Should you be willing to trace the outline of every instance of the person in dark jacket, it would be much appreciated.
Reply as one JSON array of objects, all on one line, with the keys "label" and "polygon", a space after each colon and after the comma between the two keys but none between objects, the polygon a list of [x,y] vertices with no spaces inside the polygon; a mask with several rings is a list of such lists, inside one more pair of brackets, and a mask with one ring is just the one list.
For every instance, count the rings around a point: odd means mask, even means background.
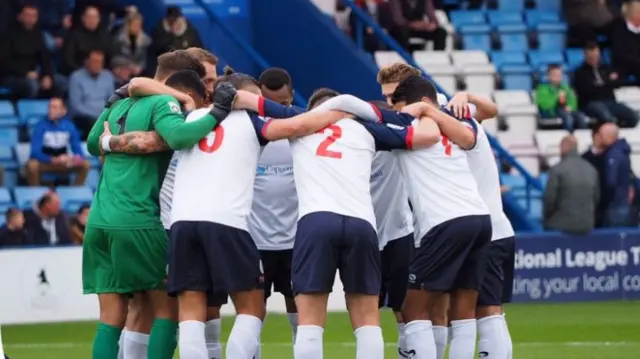
[{"label": "person in dark jacket", "polygon": [[62,51],[61,71],[67,75],[83,66],[84,61],[91,51],[98,50],[104,54],[105,58],[109,61],[112,51],[112,41],[108,32],[104,29],[100,28],[100,15],[97,8],[90,6],[85,9],[81,19],[81,23],[70,31],[65,41]]},{"label": "person in dark jacket", "polygon": [[24,5],[18,15],[16,24],[0,38],[0,70],[3,79],[2,84],[10,88],[15,98],[35,98],[39,93],[60,95],[64,87],[60,78],[54,76],[53,62],[44,40],[44,35],[38,26],[38,9],[32,5]]},{"label": "person in dark jacket", "polygon": [[16,246],[20,246],[32,244],[24,227],[25,221],[23,213],[19,209],[11,208],[5,214],[6,223],[0,229],[0,247]]},{"label": "person in dark jacket", "polygon": [[57,49],[62,47],[64,38],[72,25],[73,0],[29,0],[29,4],[36,6],[40,12],[40,18],[39,23],[41,30],[45,32],[46,38],[52,42],[52,44],[48,44],[50,49]]},{"label": "person in dark jacket", "polygon": [[413,37],[417,37],[434,43],[434,50],[439,51],[444,50],[446,46],[447,31],[440,26],[435,15],[435,8],[433,0],[389,0],[389,9],[392,19],[392,25],[384,24],[393,38],[397,40],[404,48],[410,50],[409,38]]},{"label": "person in dark jacket", "polygon": [[612,56],[613,64],[622,71],[622,75],[633,75],[640,82],[640,2],[636,1],[632,1],[627,4],[624,19],[617,20],[612,27],[611,41],[612,45]]},{"label": "person in dark jacket", "polygon": [[614,122],[623,127],[635,127],[639,119],[635,111],[623,104],[617,102],[614,93],[614,89],[622,84],[620,76],[615,70],[610,67],[600,63],[600,50],[597,44],[591,43],[584,48],[585,60],[581,66],[575,70],[573,79],[579,103],[579,109],[600,122]]},{"label": "person in dark jacket", "polygon": [[585,234],[591,231],[595,225],[595,213],[600,195],[598,173],[592,165],[577,154],[577,141],[574,136],[570,135],[563,138],[560,144],[561,161],[549,170],[549,178],[543,196],[543,214],[544,228],[552,230],[557,230],[572,234]]},{"label": "person in dark jacket", "polygon": [[173,6],[168,6],[166,15],[156,27],[152,34],[152,52],[157,56],[167,52],[179,49],[186,49],[190,47],[203,47],[199,32],[183,16],[179,7]]},{"label": "person in dark jacket", "polygon": [[85,231],[86,223],[90,207],[89,203],[80,207],[77,212],[75,216],[71,219],[70,224],[70,232],[72,243],[78,245],[82,245]]},{"label": "person in dark jacket", "polygon": [[27,231],[30,242],[36,245],[64,245],[71,244],[68,222],[65,216],[60,209],[60,200],[57,194],[53,192],[47,192],[40,198],[32,209],[25,211],[25,227]]}]

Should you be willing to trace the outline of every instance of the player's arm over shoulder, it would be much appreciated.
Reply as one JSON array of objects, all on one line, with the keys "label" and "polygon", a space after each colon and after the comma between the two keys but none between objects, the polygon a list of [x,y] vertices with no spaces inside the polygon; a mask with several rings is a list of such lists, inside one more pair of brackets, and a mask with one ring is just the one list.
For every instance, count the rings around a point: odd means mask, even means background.
[{"label": "player's arm over shoulder", "polygon": [[255,115],[252,118],[254,125],[264,139],[268,141],[273,141],[286,138],[292,138],[306,136],[326,127],[344,118],[350,118],[353,116],[337,111],[330,111],[326,112],[307,112],[288,119],[268,119]]},{"label": "player's arm over shoulder", "polygon": [[441,135],[438,127],[432,119],[425,117],[416,122],[415,125],[403,125],[391,123],[377,123],[365,121],[359,121],[368,131],[373,137],[375,142],[376,150],[413,149],[419,149],[431,146],[439,141]]},{"label": "player's arm over shoulder", "polygon": [[208,112],[196,120],[192,121],[186,122],[179,103],[175,98],[167,95],[161,95],[155,96],[152,111],[152,121],[155,130],[171,149],[175,150],[179,150],[191,147],[210,132],[219,122]]}]

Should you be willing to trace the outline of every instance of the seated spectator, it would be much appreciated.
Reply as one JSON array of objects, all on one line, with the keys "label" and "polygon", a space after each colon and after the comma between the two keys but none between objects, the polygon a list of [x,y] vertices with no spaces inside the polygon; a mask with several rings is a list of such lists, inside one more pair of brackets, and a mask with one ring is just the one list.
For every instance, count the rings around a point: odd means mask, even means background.
[{"label": "seated spectator", "polygon": [[103,68],[105,59],[103,53],[97,50],[88,53],[84,68],[79,69],[72,73],[69,79],[69,108],[73,121],[82,134],[81,138],[84,140],[88,134],[94,123],[104,108],[106,102],[115,90],[114,78],[111,72]]},{"label": "seated spectator", "polygon": [[123,27],[120,32],[116,34],[114,44],[114,56],[125,58],[131,63],[131,71],[134,76],[138,76],[143,72],[146,67],[147,61],[147,54],[151,43],[151,39],[142,29],[142,19],[141,15],[135,13],[127,16]]},{"label": "seated spectator", "polygon": [[[62,98],[52,98],[49,102],[48,115],[37,123],[31,137],[31,153],[30,158],[26,165],[27,181],[30,186],[39,186],[42,173],[46,173],[66,176],[75,172],[74,186],[83,186],[89,170],[89,164],[84,155],[78,132],[74,124],[66,115],[66,109]],[[68,148],[71,148],[73,155],[68,155]]]},{"label": "seated spectator", "polygon": [[78,245],[82,245],[85,229],[87,219],[89,211],[89,205],[82,205],[78,210],[75,216],[71,219],[70,224],[70,234],[72,243]]},{"label": "seated spectator", "polygon": [[579,103],[579,109],[583,111],[589,116],[595,118],[600,122],[612,122],[617,123],[621,127],[635,127],[639,119],[635,111],[623,104],[616,102],[614,93],[614,89],[621,84],[619,75],[616,71],[600,62],[600,51],[598,47],[595,43],[591,43],[584,50],[585,58],[585,62],[578,68],[574,71],[573,82],[574,88],[576,89]]},{"label": "seated spectator", "polygon": [[560,147],[561,161],[550,169],[548,182],[545,188],[543,198],[543,219],[545,229],[562,231],[572,234],[586,234],[594,228],[595,213],[600,195],[600,189],[598,181],[598,173],[591,164],[579,156],[577,150],[577,141],[574,136],[568,135],[561,140]]},{"label": "seated spectator", "polygon": [[119,88],[129,83],[129,82],[133,75],[133,69],[134,65],[126,58],[117,56],[112,59],[111,64],[111,71],[114,77],[115,85],[116,88]]},{"label": "seated spectator", "polygon": [[281,68],[277,68],[273,67],[266,70],[261,74],[258,81],[260,82],[263,96],[271,100],[279,103],[285,106],[291,106],[293,99],[293,90],[291,77],[287,71]]},{"label": "seated spectator", "polygon": [[536,91],[536,102],[541,114],[545,118],[553,118],[557,117],[561,118],[564,126],[570,133],[576,128],[587,128],[587,120],[584,114],[577,110],[577,101],[576,96],[573,90],[568,84],[562,83],[563,74],[562,69],[559,65],[550,65],[547,70],[547,83],[542,83],[537,86]]},{"label": "seated spectator", "polygon": [[2,84],[10,88],[15,98],[34,98],[39,95],[61,95],[64,90],[64,84],[61,78],[54,76],[54,70],[52,60],[44,40],[44,34],[38,27],[38,9],[31,5],[24,5],[18,15],[18,21],[0,40],[0,54],[0,69],[3,79]]},{"label": "seated spectator", "polygon": [[109,33],[104,29],[100,28],[100,15],[96,7],[90,6],[85,9],[81,19],[81,23],[73,27],[65,40],[62,51],[61,66],[62,73],[67,75],[82,67],[83,62],[91,51],[95,50],[99,50],[105,57],[109,58],[111,54],[112,42]]},{"label": "seated spectator", "polygon": [[31,243],[24,228],[25,220],[23,213],[19,209],[11,208],[5,214],[6,223],[0,228],[0,247],[17,246],[27,245]]},{"label": "seated spectator", "polygon": [[153,32],[152,39],[152,54],[158,56],[167,52],[179,49],[186,49],[190,47],[203,47],[201,39],[198,32],[188,20],[184,18],[179,7],[175,6],[168,6],[166,16],[162,19]]},{"label": "seated spectator", "polygon": [[435,13],[434,3],[433,0],[389,0],[389,11],[392,18],[392,24],[384,24],[393,38],[395,38],[405,49],[410,50],[409,38],[414,37],[422,38],[428,41],[434,41],[434,50],[439,51],[445,50],[447,34],[446,30],[439,26]]},{"label": "seated spectator", "polygon": [[34,207],[24,212],[25,222],[25,226],[29,239],[30,243],[37,245],[62,245],[71,244],[69,229],[66,217],[60,210],[60,200],[58,196],[55,192],[50,192],[45,194],[39,199]]},{"label": "seated spectator", "polygon": [[636,81],[640,83],[640,1],[633,1],[626,4],[624,15],[624,19],[616,22],[612,27],[611,39],[613,64],[621,71],[622,76],[633,75]]},{"label": "seated spectator", "polygon": [[74,23],[80,22],[86,8],[89,7],[93,7],[97,9],[100,16],[100,27],[106,30],[109,30],[112,24],[112,20],[117,18],[120,19],[130,13],[137,12],[137,7],[132,5],[125,6],[121,5],[119,0],[72,0],[74,3],[73,19]]},{"label": "seated spectator", "polygon": [[562,0],[562,7],[563,13],[568,25],[568,37],[569,43],[573,46],[583,47],[590,42],[595,42],[598,35],[604,34],[608,36],[610,26],[614,19],[613,6],[610,7],[606,0]]},{"label": "seated spectator", "polygon": [[[358,0],[354,3],[360,8],[382,27],[387,26],[393,22],[389,14],[389,7],[387,2],[380,0]],[[373,53],[380,49],[380,44],[377,36],[372,28],[365,25],[362,29],[362,40],[364,49],[368,52]],[[356,34],[358,17],[349,11],[349,27],[351,35],[354,39],[359,35]]]},{"label": "seated spectator", "polygon": [[40,10],[39,28],[45,32],[45,38],[49,49],[52,50],[60,49],[64,42],[64,38],[72,25],[73,0],[29,0],[29,4],[33,5]]}]

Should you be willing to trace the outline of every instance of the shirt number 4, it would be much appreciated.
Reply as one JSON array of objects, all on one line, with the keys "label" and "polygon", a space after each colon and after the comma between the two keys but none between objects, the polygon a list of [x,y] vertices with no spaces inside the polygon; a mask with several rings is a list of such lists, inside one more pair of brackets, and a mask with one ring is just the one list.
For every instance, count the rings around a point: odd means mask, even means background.
[{"label": "shirt number 4", "polygon": [[342,134],[342,130],[338,125],[333,124],[316,132],[319,133],[325,133],[325,131],[329,131],[330,135],[323,141],[319,144],[316,153],[317,156],[341,159],[343,154],[340,152],[329,150],[329,146],[335,143],[337,139],[341,138]]}]

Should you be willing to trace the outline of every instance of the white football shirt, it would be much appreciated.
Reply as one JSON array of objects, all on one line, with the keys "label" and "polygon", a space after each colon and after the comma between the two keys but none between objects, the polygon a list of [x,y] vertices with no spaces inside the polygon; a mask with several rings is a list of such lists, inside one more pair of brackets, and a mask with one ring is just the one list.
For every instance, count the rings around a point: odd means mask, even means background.
[{"label": "white football shirt", "polygon": [[296,192],[293,169],[293,160],[288,139],[270,142],[264,149],[258,161],[254,186],[254,195],[252,207],[249,219],[249,231],[259,250],[287,250],[293,248],[298,216],[298,200]]},{"label": "white football shirt", "polygon": [[[262,145],[267,143],[261,135],[262,127],[267,123],[264,119],[244,111],[232,111],[223,123],[218,126],[192,148],[178,152],[178,163],[176,168],[171,217],[172,224],[178,221],[203,221],[217,223],[248,231],[247,219],[251,210],[255,172]],[[187,116],[186,122],[195,120],[208,110],[196,110]]]},{"label": "white football shirt", "polygon": [[178,157],[177,153],[174,153],[164,178],[160,192],[160,215],[163,226],[166,230],[170,229],[171,223],[171,216],[172,200],[174,188],[175,174],[178,161]]}]

